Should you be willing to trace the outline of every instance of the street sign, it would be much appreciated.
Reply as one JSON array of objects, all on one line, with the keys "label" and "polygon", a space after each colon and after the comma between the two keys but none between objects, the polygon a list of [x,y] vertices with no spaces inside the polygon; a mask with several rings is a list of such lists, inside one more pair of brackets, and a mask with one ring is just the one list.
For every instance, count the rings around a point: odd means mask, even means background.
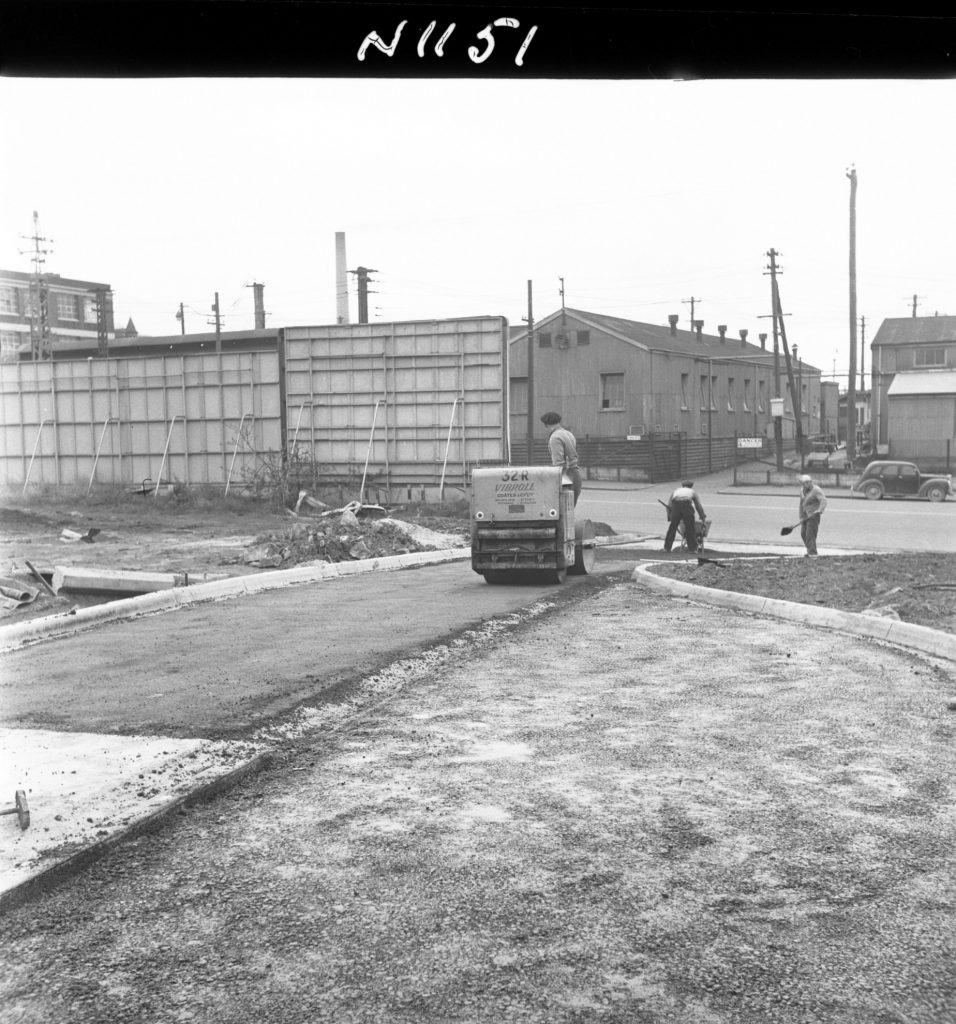
[{"label": "street sign", "polygon": [[642,440],[643,435],[639,434],[628,434],[625,438],[629,441],[638,441]]},{"label": "street sign", "polygon": [[763,439],[759,437],[737,437],[737,448],[761,448],[763,444]]}]

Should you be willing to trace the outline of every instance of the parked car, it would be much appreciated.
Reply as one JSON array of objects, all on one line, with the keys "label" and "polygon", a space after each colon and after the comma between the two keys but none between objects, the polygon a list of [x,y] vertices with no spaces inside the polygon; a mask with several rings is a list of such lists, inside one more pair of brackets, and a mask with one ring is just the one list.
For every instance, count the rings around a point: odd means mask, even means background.
[{"label": "parked car", "polygon": [[943,501],[950,495],[956,494],[951,474],[923,474],[915,463],[901,461],[878,460],[869,463],[851,490],[864,495],[867,499],[878,500],[884,497],[917,497],[936,502]]}]

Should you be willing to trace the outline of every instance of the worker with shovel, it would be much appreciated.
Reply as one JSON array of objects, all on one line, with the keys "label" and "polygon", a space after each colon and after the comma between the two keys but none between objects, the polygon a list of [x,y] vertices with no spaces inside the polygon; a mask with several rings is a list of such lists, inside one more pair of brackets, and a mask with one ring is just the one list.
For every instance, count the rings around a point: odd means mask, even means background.
[{"label": "worker with shovel", "polygon": [[822,488],[814,483],[809,475],[802,475],[800,479],[801,485],[801,493],[799,503],[799,513],[801,532],[801,536],[806,548],[806,556],[817,556],[816,541],[822,514],[826,507],[827,500]]}]

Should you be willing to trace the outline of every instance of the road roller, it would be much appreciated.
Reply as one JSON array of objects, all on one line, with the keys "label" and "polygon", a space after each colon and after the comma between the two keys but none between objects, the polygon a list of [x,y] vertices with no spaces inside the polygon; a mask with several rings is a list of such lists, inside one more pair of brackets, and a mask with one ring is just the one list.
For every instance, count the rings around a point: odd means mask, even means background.
[{"label": "road roller", "polygon": [[532,581],[563,583],[567,574],[582,575],[592,572],[596,555],[594,526],[589,519],[575,520],[573,483],[559,466],[476,468],[472,474],[471,507],[471,567],[491,585]]}]

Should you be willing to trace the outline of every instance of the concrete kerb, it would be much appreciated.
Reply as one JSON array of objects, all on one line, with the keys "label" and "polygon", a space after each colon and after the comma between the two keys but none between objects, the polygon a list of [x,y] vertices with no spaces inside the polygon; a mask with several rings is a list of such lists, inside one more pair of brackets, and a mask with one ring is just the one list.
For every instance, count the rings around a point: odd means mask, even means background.
[{"label": "concrete kerb", "polygon": [[395,570],[470,558],[470,547],[388,556],[345,563],[321,563],[215,581],[128,598],[80,610],[72,614],[48,616],[21,623],[0,627],[0,652],[14,649],[40,640],[69,635],[108,622],[169,611],[195,603],[225,599],[297,585],[370,572]]},{"label": "concrete kerb", "polygon": [[0,913],[6,912],[23,903],[39,892],[47,890],[72,877],[82,869],[98,860],[115,847],[137,837],[157,830],[175,814],[187,806],[210,801],[219,794],[227,791],[243,779],[263,769],[273,761],[273,751],[261,751],[236,767],[177,796],[152,812],[105,838],[99,838],[90,844],[44,866],[34,875],[0,893]]},{"label": "concrete kerb", "polygon": [[918,650],[922,653],[956,662],[956,636],[927,627],[885,618],[716,589],[658,576],[651,571],[656,563],[646,563],[636,567],[632,575],[633,580],[654,590],[676,597],[684,597],[707,604],[786,619],[808,625],[833,629],[879,640]]}]

